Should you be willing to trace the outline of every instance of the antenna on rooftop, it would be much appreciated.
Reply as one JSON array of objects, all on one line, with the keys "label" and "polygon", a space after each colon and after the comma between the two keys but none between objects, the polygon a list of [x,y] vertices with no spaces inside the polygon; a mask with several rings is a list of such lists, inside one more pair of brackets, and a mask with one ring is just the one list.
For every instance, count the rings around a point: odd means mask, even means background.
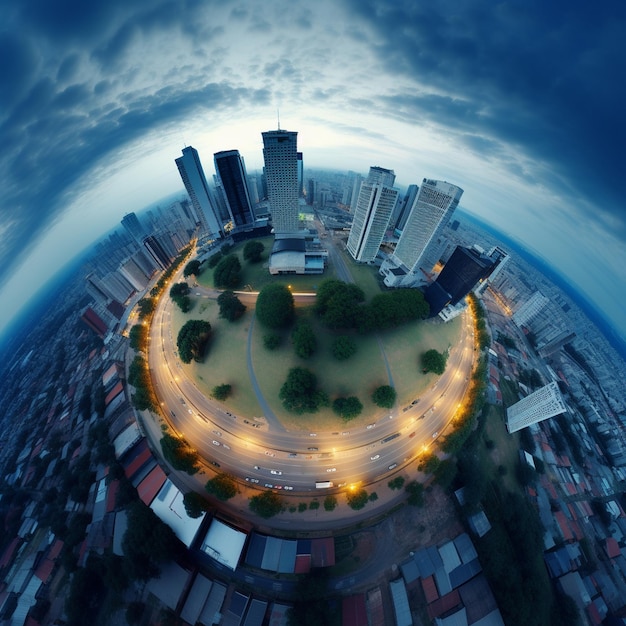
[{"label": "antenna on rooftop", "polygon": [[280,130],[280,121],[279,110],[277,107],[277,116],[278,126],[278,130]]}]

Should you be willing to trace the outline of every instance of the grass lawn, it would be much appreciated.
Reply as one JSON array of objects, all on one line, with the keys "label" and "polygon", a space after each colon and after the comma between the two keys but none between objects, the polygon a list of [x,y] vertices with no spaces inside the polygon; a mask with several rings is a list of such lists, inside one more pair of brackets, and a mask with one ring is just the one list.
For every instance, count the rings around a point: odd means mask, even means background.
[{"label": "grass lawn", "polygon": [[246,311],[240,320],[234,323],[219,318],[219,307],[215,301],[201,298],[192,298],[195,302],[192,310],[184,315],[177,307],[173,307],[173,334],[175,338],[183,324],[190,319],[205,319],[211,324],[212,332],[204,363],[192,363],[183,366],[190,377],[196,380],[198,387],[208,396],[216,385],[227,383],[233,385],[233,394],[227,401],[228,406],[236,413],[252,416],[260,415],[261,411],[252,388],[248,374],[246,359],[248,332],[253,315],[253,311]]},{"label": "grass lawn", "polygon": [[[357,353],[346,361],[337,361],[331,354],[332,341],[339,335],[322,327],[308,308],[298,307],[298,314],[311,318],[318,342],[317,350],[311,359],[303,360],[294,354],[288,330],[284,334],[280,349],[269,351],[263,346],[263,337],[269,332],[256,321],[254,325],[251,348],[254,371],[263,395],[287,430],[326,431],[348,430],[374,421],[387,412],[372,403],[371,394],[378,386],[390,383],[381,345],[384,350],[398,396],[398,406],[403,406],[423,393],[437,378],[432,374],[423,375],[419,363],[420,355],[431,347],[441,352],[457,342],[461,327],[460,318],[446,324],[429,321],[411,324],[379,334],[379,339],[374,335],[363,336],[346,332],[357,342]],[[248,334],[254,311],[249,310],[234,324],[218,318],[219,309],[215,301],[192,296],[193,309],[185,315],[173,305],[173,337],[188,319],[205,319],[211,323],[212,335],[204,364],[193,363],[183,366],[205,394],[209,395],[214,386],[226,383],[233,385],[233,394],[226,402],[233,412],[251,417],[262,415],[248,375],[247,360]],[[360,416],[348,422],[343,421],[328,407],[314,414],[294,415],[284,409],[277,396],[290,368],[297,366],[308,368],[316,374],[319,388],[327,393],[331,401],[338,397],[357,396],[365,408]],[[291,285],[293,291],[315,291],[322,280],[335,277],[331,269],[322,276],[294,276],[272,277],[267,270],[267,261],[274,237],[260,239],[265,245],[264,262],[252,265],[242,260],[243,244],[236,246],[231,253],[238,255],[242,264],[242,283],[255,291],[272,282]],[[365,292],[368,300],[381,291],[376,268],[356,263],[343,251],[344,258],[355,279]],[[213,270],[207,269],[197,278],[200,284],[213,288]]]}]

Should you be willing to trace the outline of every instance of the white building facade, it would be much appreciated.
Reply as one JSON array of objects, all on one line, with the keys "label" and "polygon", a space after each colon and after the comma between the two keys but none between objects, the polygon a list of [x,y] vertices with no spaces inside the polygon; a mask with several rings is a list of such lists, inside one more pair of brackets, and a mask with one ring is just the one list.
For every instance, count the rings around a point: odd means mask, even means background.
[{"label": "white building facade", "polygon": [[557,382],[552,382],[519,401],[507,409],[507,417],[506,424],[509,433],[513,433],[533,424],[543,420],[566,412],[567,408],[562,398]]}]

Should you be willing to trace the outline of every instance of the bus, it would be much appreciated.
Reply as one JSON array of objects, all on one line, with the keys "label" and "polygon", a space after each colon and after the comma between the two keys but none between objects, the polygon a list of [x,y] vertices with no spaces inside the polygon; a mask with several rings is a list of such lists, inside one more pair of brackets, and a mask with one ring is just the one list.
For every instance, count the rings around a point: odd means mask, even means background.
[{"label": "bus", "polygon": [[333,482],[329,481],[316,481],[315,485],[317,489],[332,488],[333,486]]}]

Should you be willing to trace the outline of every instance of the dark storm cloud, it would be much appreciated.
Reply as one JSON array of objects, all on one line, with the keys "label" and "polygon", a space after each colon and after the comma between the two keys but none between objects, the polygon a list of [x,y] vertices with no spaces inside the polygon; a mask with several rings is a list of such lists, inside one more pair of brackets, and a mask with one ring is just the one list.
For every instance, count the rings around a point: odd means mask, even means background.
[{"label": "dark storm cloud", "polygon": [[588,197],[598,194],[597,179],[609,181],[603,191],[607,195],[606,210],[620,213],[622,221],[626,222],[621,185],[624,169],[623,147],[626,143],[624,112],[626,108],[626,59],[623,43],[626,21],[626,4],[619,2],[589,4],[578,0],[566,3],[524,2],[494,2],[489,1],[420,3],[412,1],[382,2],[375,0],[347,0],[351,10],[370,26],[365,36],[378,51],[378,56],[391,74],[408,77],[436,92],[439,96],[397,95],[386,100],[401,113],[427,120],[518,147],[529,156],[549,163],[562,178]]},{"label": "dark storm cloud", "polygon": [[0,110],[4,110],[21,97],[36,66],[36,56],[31,43],[14,33],[6,32],[0,34],[0,91]]}]

